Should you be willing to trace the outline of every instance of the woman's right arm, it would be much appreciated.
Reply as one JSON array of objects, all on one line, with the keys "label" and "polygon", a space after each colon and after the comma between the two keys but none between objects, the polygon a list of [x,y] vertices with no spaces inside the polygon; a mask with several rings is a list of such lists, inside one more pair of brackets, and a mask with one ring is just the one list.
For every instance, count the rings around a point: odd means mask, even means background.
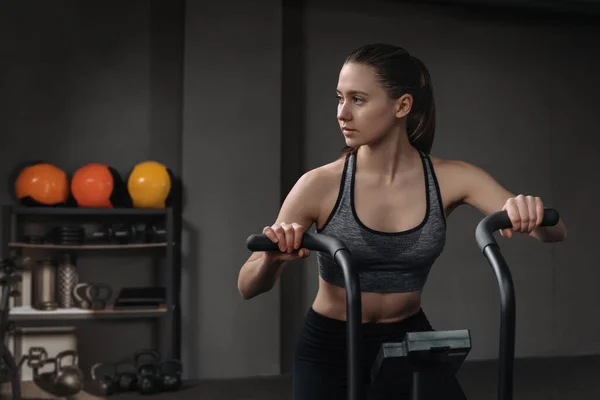
[{"label": "woman's right arm", "polygon": [[238,279],[238,290],[244,299],[250,299],[273,288],[288,262],[307,257],[310,252],[306,249],[299,249],[303,233],[307,231],[317,219],[320,206],[319,202],[322,183],[320,176],[322,172],[318,169],[314,169],[301,176],[289,193],[281,207],[279,214],[274,224],[263,229],[263,233],[269,237],[273,242],[278,243],[280,251],[270,252],[253,252],[241,268]]}]

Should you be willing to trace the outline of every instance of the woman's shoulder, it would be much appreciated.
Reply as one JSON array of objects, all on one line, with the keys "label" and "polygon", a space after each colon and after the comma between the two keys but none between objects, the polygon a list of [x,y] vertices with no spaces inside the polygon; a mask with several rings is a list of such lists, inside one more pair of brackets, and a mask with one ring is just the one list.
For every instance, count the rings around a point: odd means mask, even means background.
[{"label": "woman's shoulder", "polygon": [[322,190],[328,189],[335,185],[339,185],[345,164],[345,158],[341,158],[308,170],[300,179],[305,181],[306,184]]},{"label": "woman's shoulder", "polygon": [[343,158],[311,169],[302,174],[288,194],[282,208],[283,218],[294,220],[302,220],[306,219],[315,222],[321,222],[323,212],[334,204],[337,193],[340,187],[345,161]]},{"label": "woman's shoulder", "polygon": [[441,190],[450,203],[461,202],[473,192],[490,185],[493,180],[487,172],[478,166],[468,161],[455,159],[445,159],[429,155]]},{"label": "woman's shoulder", "polygon": [[476,172],[479,168],[473,164],[463,160],[455,159],[449,159],[438,157],[433,155],[429,155],[436,173],[437,174],[453,175],[457,177]]}]

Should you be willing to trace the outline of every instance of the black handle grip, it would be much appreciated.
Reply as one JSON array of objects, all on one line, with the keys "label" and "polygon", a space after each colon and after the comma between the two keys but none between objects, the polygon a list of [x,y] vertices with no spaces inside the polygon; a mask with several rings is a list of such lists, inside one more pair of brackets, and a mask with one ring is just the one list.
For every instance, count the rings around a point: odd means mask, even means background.
[{"label": "black handle grip", "polygon": [[[305,248],[309,250],[321,251],[326,252],[333,256],[341,249],[346,249],[346,247],[341,241],[326,235],[305,232],[301,242],[300,248]],[[246,239],[247,248],[252,251],[279,251],[278,245],[270,240],[265,234],[253,234]]]},{"label": "black handle grip", "polygon": [[[502,229],[512,228],[512,224],[506,211],[500,211],[495,213],[494,213],[487,216],[479,223],[476,229],[476,239],[479,246],[482,251],[490,244],[497,244],[492,234]],[[553,226],[557,224],[559,220],[559,214],[557,210],[550,208],[545,208],[543,219],[540,226]]]}]

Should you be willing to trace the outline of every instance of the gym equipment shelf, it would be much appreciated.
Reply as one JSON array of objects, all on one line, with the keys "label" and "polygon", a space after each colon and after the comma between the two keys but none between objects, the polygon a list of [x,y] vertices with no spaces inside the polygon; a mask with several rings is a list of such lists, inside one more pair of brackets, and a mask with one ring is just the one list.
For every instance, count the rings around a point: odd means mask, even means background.
[{"label": "gym equipment shelf", "polygon": [[89,208],[67,207],[36,207],[14,206],[7,206],[10,207],[13,214],[20,215],[41,215],[64,216],[74,215],[75,216],[166,216],[169,212],[170,208],[162,209],[122,208]]},{"label": "gym equipment shelf", "polygon": [[17,322],[20,321],[25,321],[74,320],[97,319],[119,319],[124,318],[128,319],[143,318],[159,318],[164,316],[167,312],[165,305],[155,309],[117,309],[109,308],[101,310],[85,310],[76,308],[66,309],[59,309],[51,311],[42,311],[26,306],[12,307],[9,314],[9,320]]},{"label": "gym equipment shelf", "polygon": [[[17,326],[59,326],[78,322],[95,321],[151,319],[156,320],[159,330],[157,349],[163,357],[180,359],[180,339],[181,335],[180,320],[180,305],[178,291],[180,276],[180,243],[181,217],[176,208],[170,207],[163,209],[111,208],[45,207],[29,207],[18,205],[3,205],[2,210],[2,256],[8,258],[11,254],[21,256],[25,252],[33,258],[36,250],[44,249],[46,253],[56,251],[96,251],[113,250],[124,251],[135,249],[160,250],[160,254],[164,256],[164,267],[159,269],[159,275],[156,279],[166,290],[165,304],[157,308],[114,309],[110,303],[107,309],[100,310],[64,309],[45,311],[34,309],[20,297],[9,311],[9,320]],[[146,243],[99,243],[68,244],[38,243],[28,243],[23,241],[25,224],[45,224],[96,223],[103,224],[109,222],[125,224],[136,221],[164,226],[163,235],[158,242],[150,241]]]},{"label": "gym equipment shelf", "polygon": [[27,248],[36,249],[79,250],[100,250],[123,249],[132,249],[155,248],[167,247],[167,242],[147,243],[119,244],[75,245],[45,244],[34,244],[14,242],[11,242],[7,244],[11,248]]}]

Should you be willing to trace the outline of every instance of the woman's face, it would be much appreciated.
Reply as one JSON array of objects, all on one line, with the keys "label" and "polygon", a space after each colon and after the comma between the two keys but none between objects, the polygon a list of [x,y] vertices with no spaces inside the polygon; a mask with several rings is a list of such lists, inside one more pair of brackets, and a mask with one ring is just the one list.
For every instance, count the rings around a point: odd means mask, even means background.
[{"label": "woman's face", "polygon": [[406,113],[404,109],[406,101],[405,95],[398,100],[390,99],[386,91],[379,83],[373,69],[365,65],[356,63],[346,63],[342,68],[339,75],[337,90],[338,103],[337,116],[338,122],[344,136],[347,145],[354,147],[368,144],[380,139],[390,131]]}]

